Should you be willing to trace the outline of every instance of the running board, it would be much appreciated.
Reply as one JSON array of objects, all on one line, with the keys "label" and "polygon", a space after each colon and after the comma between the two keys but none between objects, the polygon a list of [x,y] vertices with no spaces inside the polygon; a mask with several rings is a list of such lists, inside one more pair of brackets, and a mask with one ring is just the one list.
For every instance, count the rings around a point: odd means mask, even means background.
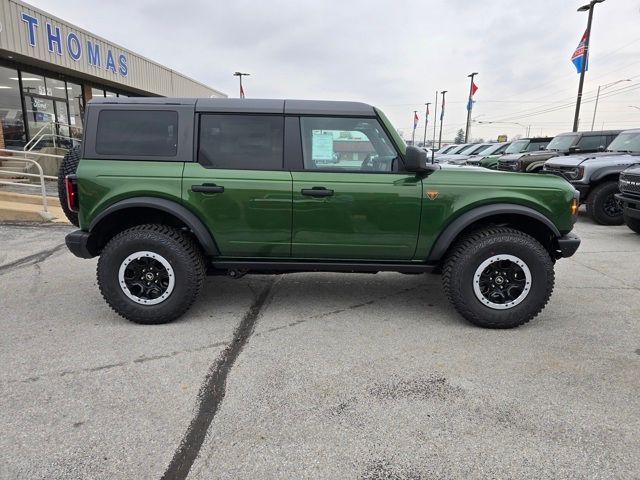
[{"label": "running board", "polygon": [[214,261],[210,262],[213,268],[222,270],[259,271],[308,272],[345,272],[356,273],[360,272],[373,273],[381,271],[388,271],[406,273],[418,273],[433,272],[438,265],[397,263],[346,262],[310,262],[288,261],[240,261],[236,260],[226,261]]}]

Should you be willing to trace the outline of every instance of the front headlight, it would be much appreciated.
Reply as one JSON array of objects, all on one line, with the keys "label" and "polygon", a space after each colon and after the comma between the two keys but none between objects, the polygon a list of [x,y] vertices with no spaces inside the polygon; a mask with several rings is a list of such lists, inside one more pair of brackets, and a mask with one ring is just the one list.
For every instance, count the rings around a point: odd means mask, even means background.
[{"label": "front headlight", "polygon": [[573,169],[569,170],[566,171],[566,173],[569,178],[573,180],[577,180],[582,178],[584,174],[584,167],[580,166]]}]

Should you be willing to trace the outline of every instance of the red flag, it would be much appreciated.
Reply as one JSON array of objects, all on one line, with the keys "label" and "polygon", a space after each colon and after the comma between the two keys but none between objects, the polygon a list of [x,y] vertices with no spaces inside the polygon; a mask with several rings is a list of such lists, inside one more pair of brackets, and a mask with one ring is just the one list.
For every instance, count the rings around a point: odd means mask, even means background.
[{"label": "red flag", "polygon": [[478,89],[477,85],[472,80],[471,89],[471,96],[473,96],[475,94]]},{"label": "red flag", "polygon": [[413,125],[414,130],[416,129],[419,121],[419,116],[418,118],[417,112],[414,112],[414,127]]}]

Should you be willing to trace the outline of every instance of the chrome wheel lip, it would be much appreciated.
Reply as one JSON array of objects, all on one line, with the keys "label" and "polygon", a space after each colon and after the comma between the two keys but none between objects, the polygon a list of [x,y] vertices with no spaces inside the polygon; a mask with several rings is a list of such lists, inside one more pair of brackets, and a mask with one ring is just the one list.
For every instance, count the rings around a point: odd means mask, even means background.
[{"label": "chrome wheel lip", "polygon": [[[139,251],[131,254],[122,261],[118,273],[118,284],[125,295],[131,300],[141,305],[156,305],[166,300],[171,294],[175,287],[175,276],[173,268],[165,258],[157,253],[149,251]],[[125,278],[125,272],[127,267],[131,262],[141,258],[151,258],[159,262],[165,269],[167,273],[169,281],[166,290],[158,297],[154,299],[145,299],[137,296],[132,293],[127,286]]]},{"label": "chrome wheel lip", "polygon": [[[513,255],[501,254],[503,255],[495,255],[487,259],[480,264],[476,270],[473,277],[473,288],[475,296],[483,305],[496,310],[505,310],[513,308],[526,299],[530,291],[532,283],[532,278],[530,270],[526,263],[519,258]],[[491,301],[481,292],[480,285],[480,278],[485,269],[492,264],[501,261],[509,261],[517,265],[523,272],[525,276],[525,284],[522,293],[514,300],[503,304],[499,304]]]}]

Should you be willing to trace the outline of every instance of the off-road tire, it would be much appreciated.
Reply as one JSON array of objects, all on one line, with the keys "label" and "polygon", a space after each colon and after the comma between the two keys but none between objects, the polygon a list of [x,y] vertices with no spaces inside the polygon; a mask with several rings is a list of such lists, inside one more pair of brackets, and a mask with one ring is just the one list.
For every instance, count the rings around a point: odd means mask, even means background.
[{"label": "off-road tire", "polygon": [[[187,233],[164,225],[149,224],[132,227],[120,233],[110,240],[102,252],[97,265],[97,280],[102,295],[111,308],[122,317],[139,324],[159,324],[171,322],[186,312],[195,301],[201,289],[205,276],[205,266],[204,257],[199,246]],[[124,260],[130,255],[140,251],[148,251],[159,255],[168,261],[175,274],[175,286],[167,298],[160,303],[153,305],[141,305],[128,297],[119,284],[118,272]]]},{"label": "off-road tire", "polygon": [[65,184],[65,177],[68,175],[75,174],[80,160],[80,156],[79,147],[73,147],[65,155],[60,165],[58,173],[58,195],[61,207],[68,220],[74,225],[78,227],[79,225],[78,213],[69,210],[67,203],[67,198]]},{"label": "off-road tire", "polygon": [[[486,328],[512,328],[525,324],[540,313],[547,303],[552,293],[554,285],[554,271],[553,262],[547,250],[534,238],[518,230],[506,227],[491,227],[473,232],[458,240],[452,247],[445,260],[443,270],[443,285],[445,293],[457,311],[468,321],[478,326]],[[476,296],[473,286],[476,271],[484,261],[496,255],[513,255],[522,260],[531,272],[531,287],[525,298],[518,304],[510,308],[497,310],[483,304]]]},{"label": "off-road tire", "polygon": [[608,201],[610,202],[612,197],[619,192],[617,181],[608,181],[594,187],[589,194],[587,201],[587,215],[597,223],[603,225],[622,225],[624,220],[622,207],[618,215],[610,215],[606,212],[605,207]]},{"label": "off-road tire", "polygon": [[625,215],[624,216],[624,222],[627,226],[629,228],[633,231],[639,234],[640,234],[640,219],[629,217],[631,216]]}]

